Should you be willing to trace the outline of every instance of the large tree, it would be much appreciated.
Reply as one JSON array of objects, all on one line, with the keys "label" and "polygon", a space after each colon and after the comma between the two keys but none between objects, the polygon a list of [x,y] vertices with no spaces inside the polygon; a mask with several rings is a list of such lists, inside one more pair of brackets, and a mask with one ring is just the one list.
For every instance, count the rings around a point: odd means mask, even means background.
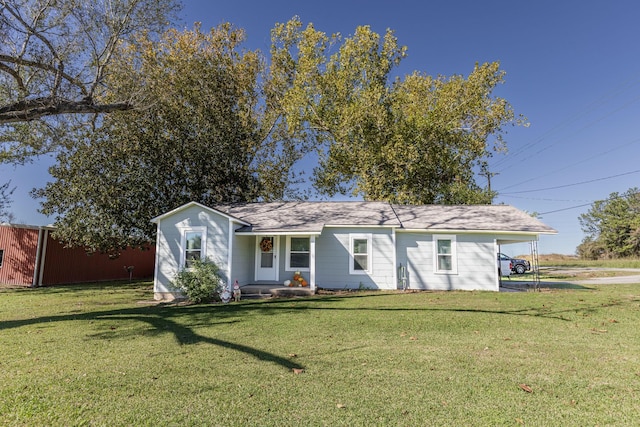
[{"label": "large tree", "polygon": [[491,196],[475,183],[473,170],[495,149],[502,148],[500,136],[504,125],[517,122],[507,101],[492,96],[492,91],[504,76],[497,63],[476,66],[468,77],[433,78],[419,72],[393,80],[394,70],[406,53],[390,30],[382,38],[368,27],[358,27],[353,37],[328,36],[295,18],[274,28],[269,56],[242,49],[243,33],[226,24],[203,34],[197,26],[193,31],[168,31],[159,42],[145,36],[114,54],[112,73],[104,80],[111,91],[103,99],[113,103],[128,93],[132,103],[146,107],[108,114],[96,122],[96,129],[77,139],[69,139],[51,173],[57,179],[35,195],[46,198],[42,212],[56,217],[58,236],[69,244],[112,251],[127,244],[137,244],[154,236],[148,219],[190,200],[211,204],[290,197],[301,158],[314,150],[320,160],[311,180],[318,194],[351,193],[365,198],[405,203],[487,203]]},{"label": "large tree", "polygon": [[583,231],[586,235],[583,241],[577,249],[580,256],[584,258],[594,258],[603,257],[618,258],[636,256],[640,256],[640,193],[638,188],[632,188],[621,194],[615,192],[610,194],[608,199],[594,202],[588,212],[580,215],[579,220]]},{"label": "large tree", "polygon": [[60,152],[56,165],[49,170],[56,180],[34,194],[45,199],[41,212],[55,216],[56,237],[70,246],[82,246],[95,250],[114,252],[125,246],[145,245],[153,238],[155,230],[149,219],[189,201],[212,205],[283,197],[290,179],[289,167],[301,154],[287,143],[296,132],[277,137],[284,121],[276,115],[265,113],[266,105],[260,102],[259,80],[265,65],[257,52],[241,50],[244,33],[225,23],[205,34],[197,27],[191,31],[170,30],[157,42],[144,36],[114,59],[115,68],[108,81],[116,97],[121,93],[136,93],[136,103],[147,107],[113,113],[104,117],[98,128],[85,134],[83,138],[69,142],[69,148]]},{"label": "large tree", "polygon": [[310,25],[303,29],[300,21],[293,20],[274,29],[275,42],[272,54],[274,63],[296,63],[293,72],[280,77],[288,83],[289,90],[283,92],[290,122],[306,126],[322,148],[314,182],[319,191],[331,195],[338,193],[350,194],[374,200],[385,200],[402,203],[489,203],[493,195],[476,184],[474,171],[483,165],[493,152],[504,148],[502,135],[506,125],[523,123],[522,118],[516,119],[507,100],[491,95],[496,86],[503,82],[504,74],[497,63],[478,64],[468,76],[433,77],[417,72],[402,78],[392,78],[394,69],[406,55],[406,49],[399,45],[391,30],[381,37],[368,27],[359,27],[352,37],[329,36],[316,30]]},{"label": "large tree", "polygon": [[165,29],[178,6],[176,0],[120,0],[98,1],[68,0],[0,0],[0,133],[0,161],[23,162],[35,155],[52,150],[68,133],[83,125],[69,117],[126,110],[135,106],[128,94],[115,98],[104,98],[110,89],[107,81],[113,56],[124,45],[133,41],[133,37],[144,31],[154,35]]}]

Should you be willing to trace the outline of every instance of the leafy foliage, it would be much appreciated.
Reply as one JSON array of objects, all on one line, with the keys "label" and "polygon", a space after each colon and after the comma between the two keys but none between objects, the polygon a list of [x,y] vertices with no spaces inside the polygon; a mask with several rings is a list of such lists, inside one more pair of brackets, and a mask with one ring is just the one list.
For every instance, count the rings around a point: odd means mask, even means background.
[{"label": "leafy foliage", "polygon": [[582,229],[587,235],[577,249],[578,253],[582,258],[591,259],[596,259],[600,257],[616,258],[640,256],[640,191],[636,188],[632,188],[621,194],[615,192],[610,194],[608,199],[594,202],[588,212],[581,215],[579,219]]},{"label": "leafy foliage", "polygon": [[104,117],[102,125],[60,153],[50,173],[56,180],[34,194],[45,199],[41,211],[47,215],[56,215],[56,237],[72,246],[83,246],[103,251],[112,251],[122,247],[143,245],[154,238],[155,229],[149,219],[190,201],[197,201],[206,205],[255,200],[259,195],[258,176],[252,164],[261,146],[250,111],[255,101],[253,94],[260,65],[255,53],[237,54],[235,50],[243,34],[224,25],[206,35],[197,30],[180,33],[173,31],[166,33],[158,44],[148,39],[139,41],[142,51],[131,50],[117,60],[119,72],[112,75],[112,86],[119,92],[137,91],[150,105],[146,108],[114,113]]},{"label": "leafy foliage", "polygon": [[[467,78],[457,76],[436,78],[417,72],[391,82],[392,71],[405,56],[406,48],[399,45],[391,30],[381,37],[366,26],[357,28],[354,36],[343,39],[338,35],[329,37],[308,25],[304,30],[300,21],[295,19],[274,29],[273,63],[297,63],[294,73],[286,74],[290,88],[285,94],[289,122],[303,125],[319,144],[320,162],[314,173],[314,182],[318,190],[329,195],[350,193],[372,200],[385,200],[400,203],[488,203],[493,196],[474,183],[474,167],[482,166],[494,150],[503,150],[502,130],[506,124],[523,124],[522,118],[516,120],[509,104],[503,99],[492,96],[492,90],[505,79],[498,63],[477,65]],[[333,45],[339,43],[337,51],[331,55]]]},{"label": "leafy foliage", "polygon": [[11,181],[5,183],[0,185],[0,222],[8,221],[9,222],[13,217],[12,213],[8,210],[12,202],[11,197],[15,189],[15,187],[11,188]]},{"label": "leafy foliage", "polygon": [[178,272],[172,284],[185,293],[190,301],[197,303],[213,299],[220,300],[220,294],[224,291],[225,282],[218,266],[211,260],[204,260],[196,259],[190,262],[190,268],[185,268]]},{"label": "leafy foliage", "polygon": [[492,96],[492,90],[504,80],[498,63],[477,65],[469,76],[433,77],[417,72],[392,81],[393,70],[407,54],[390,30],[381,37],[368,27],[358,27],[353,37],[328,36],[296,18],[274,27],[269,61],[261,52],[243,50],[244,33],[225,23],[205,34],[199,27],[181,32],[169,30],[159,40],[145,33],[112,54],[110,73],[103,78],[109,91],[104,93],[104,102],[115,102],[126,97],[135,108],[106,115],[94,122],[95,127],[71,134],[50,173],[57,180],[33,194],[45,198],[41,212],[55,216],[57,238],[73,246],[82,245],[95,250],[114,251],[120,247],[142,245],[155,237],[149,220],[190,200],[208,205],[309,196],[297,187],[303,177],[295,167],[306,155],[317,155],[319,162],[310,178],[318,195],[353,194],[367,199],[406,203],[489,203],[493,195],[476,184],[473,171],[495,150],[503,150],[502,131],[506,124],[521,124],[506,101]]},{"label": "leafy foliage", "polygon": [[[130,94],[108,100],[104,96],[112,91],[107,81],[111,68],[111,61],[121,47],[133,42],[133,38],[140,32],[159,34],[179,7],[176,0],[118,0],[93,2],[73,0],[43,1],[37,0],[2,0],[0,4],[0,34],[2,38],[0,49],[0,161],[24,162],[32,156],[55,149],[61,142],[60,138],[76,128],[86,126],[84,114],[106,113],[134,107]],[[76,120],[69,116],[79,116]]]}]

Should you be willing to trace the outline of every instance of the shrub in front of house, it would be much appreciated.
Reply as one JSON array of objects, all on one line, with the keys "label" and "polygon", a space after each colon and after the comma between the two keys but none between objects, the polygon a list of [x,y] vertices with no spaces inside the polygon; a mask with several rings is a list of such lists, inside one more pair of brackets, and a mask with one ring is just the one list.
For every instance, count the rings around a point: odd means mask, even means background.
[{"label": "shrub in front of house", "polygon": [[224,291],[225,283],[219,267],[213,261],[206,259],[204,260],[196,259],[189,262],[189,267],[184,268],[178,272],[172,284],[184,293],[190,301],[197,303],[215,300],[220,300],[220,294]]}]

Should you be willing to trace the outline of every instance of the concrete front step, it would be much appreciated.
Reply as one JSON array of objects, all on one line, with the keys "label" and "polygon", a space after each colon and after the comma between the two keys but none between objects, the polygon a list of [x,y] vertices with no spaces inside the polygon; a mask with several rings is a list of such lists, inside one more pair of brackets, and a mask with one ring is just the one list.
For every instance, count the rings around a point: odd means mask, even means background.
[{"label": "concrete front step", "polygon": [[289,287],[281,285],[264,285],[248,284],[240,287],[241,291],[241,298],[258,298],[281,297],[306,296],[310,296],[316,293],[308,287]]}]

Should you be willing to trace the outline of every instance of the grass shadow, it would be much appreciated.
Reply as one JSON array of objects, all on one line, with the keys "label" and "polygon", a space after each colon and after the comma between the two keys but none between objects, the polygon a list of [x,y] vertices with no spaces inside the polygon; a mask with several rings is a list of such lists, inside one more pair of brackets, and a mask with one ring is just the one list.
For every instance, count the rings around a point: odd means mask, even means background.
[{"label": "grass shadow", "polygon": [[[171,333],[180,345],[190,345],[200,343],[205,343],[233,350],[250,355],[261,361],[275,363],[289,370],[302,369],[305,367],[284,357],[253,347],[220,339],[204,336],[197,333],[190,327],[182,324],[172,319],[186,315],[206,314],[210,316],[215,313],[210,305],[180,307],[182,306],[158,305],[151,306],[79,313],[75,312],[60,315],[37,317],[25,319],[4,321],[0,321],[0,331],[8,329],[31,325],[48,324],[54,322],[77,321],[94,321],[110,319],[117,320],[128,320],[146,323],[150,326],[155,334]],[[99,338],[106,338],[106,335],[95,335]],[[113,339],[113,335],[108,335],[109,339]]]}]

